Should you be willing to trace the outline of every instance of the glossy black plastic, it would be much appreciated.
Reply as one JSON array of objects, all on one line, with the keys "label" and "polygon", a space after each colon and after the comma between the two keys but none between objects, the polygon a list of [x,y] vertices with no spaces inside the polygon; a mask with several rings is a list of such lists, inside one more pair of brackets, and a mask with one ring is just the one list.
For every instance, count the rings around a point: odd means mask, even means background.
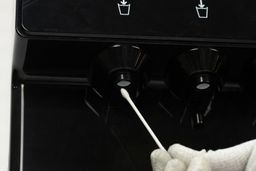
[{"label": "glossy black plastic", "polygon": [[192,125],[201,127],[203,124],[203,118],[210,112],[211,108],[211,104],[217,91],[221,89],[220,82],[221,80],[219,72],[224,57],[215,49],[207,48],[196,48],[183,53],[170,62],[170,67],[169,65],[167,77],[168,77],[167,83],[169,87],[175,94],[181,98],[187,103],[186,107],[186,111],[183,117],[187,117],[192,120]]},{"label": "glossy black plastic", "polygon": [[146,58],[146,54],[138,47],[130,45],[115,45],[108,48],[99,54],[98,57],[93,60],[90,67],[89,77],[89,81],[92,87],[96,89],[103,97],[107,99],[111,98],[120,97],[120,88],[124,87],[130,92],[133,97],[137,96],[142,83],[143,85],[141,74],[142,76],[142,66]]},{"label": "glossy black plastic", "polygon": [[[254,20],[255,12],[254,8],[255,2],[250,0],[240,1],[232,1],[230,0],[220,3],[216,1],[203,1],[203,8],[199,6],[201,1],[190,1],[182,0],[173,2],[166,0],[160,2],[144,0],[134,2],[129,0],[124,1],[125,5],[118,0],[113,1],[95,0],[25,0],[17,0],[18,7],[19,31],[25,35],[58,36],[75,37],[86,38],[90,37],[99,38],[116,38],[150,40],[165,40],[172,41],[176,40],[183,41],[189,41],[226,42],[240,43],[241,42],[248,42],[255,43],[255,24]],[[125,13],[130,8],[130,15],[121,15],[120,8],[120,4]]]},{"label": "glossy black plastic", "polygon": [[[57,170],[70,171],[90,170],[95,171],[112,170],[147,171],[151,169],[149,157],[151,152],[157,147],[125,100],[121,98],[116,100],[116,105],[110,105],[110,98],[120,95],[112,96],[110,87],[124,81],[136,87],[131,89],[135,92],[132,97],[140,110],[166,148],[173,143],[180,143],[199,150],[203,148],[210,149],[225,148],[255,138],[256,124],[255,58],[256,54],[254,12],[255,2],[243,1],[224,1],[220,6],[218,1],[203,1],[209,9],[209,19],[199,19],[197,13],[198,1],[169,1],[165,0],[161,3],[156,1],[127,1],[131,9],[129,16],[120,16],[119,6],[122,13],[127,13],[127,6],[121,8],[120,1],[84,0],[17,0],[16,36],[13,69],[12,106],[12,125],[10,167],[11,171]],[[211,109],[203,121],[199,115],[198,124],[205,123],[203,129],[191,129],[191,118],[184,117],[187,109],[195,109],[188,106],[198,106],[198,100]],[[24,127],[22,127],[21,100],[21,84],[25,85]],[[204,56],[205,64],[195,67],[192,63],[197,56]],[[219,61],[212,57],[216,56],[214,52],[208,49],[216,49],[222,61],[221,70],[218,69]],[[191,49],[207,49],[199,52],[209,55],[198,55],[199,51],[195,51],[186,56],[180,61],[182,54],[188,54]],[[198,87],[202,90],[208,90],[198,93],[191,93],[193,89]],[[144,66],[135,65],[137,59]],[[205,11],[200,10],[200,15],[206,15]],[[110,48],[115,45],[123,45],[118,48]],[[24,146],[20,145],[24,134]],[[146,53],[148,60],[142,60]],[[188,62],[182,68],[180,63]],[[187,70],[181,73],[181,68]]]}]

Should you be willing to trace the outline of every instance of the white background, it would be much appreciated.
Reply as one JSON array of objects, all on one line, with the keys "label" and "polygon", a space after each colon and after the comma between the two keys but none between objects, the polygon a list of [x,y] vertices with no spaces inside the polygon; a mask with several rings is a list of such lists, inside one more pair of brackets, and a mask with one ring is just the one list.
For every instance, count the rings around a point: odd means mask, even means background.
[{"label": "white background", "polygon": [[12,60],[13,54],[14,36],[15,24],[14,26],[15,14],[15,0],[0,0],[0,171],[7,171],[9,167],[8,168],[9,163],[10,139],[10,106],[11,96],[10,98],[11,90],[11,82]]}]

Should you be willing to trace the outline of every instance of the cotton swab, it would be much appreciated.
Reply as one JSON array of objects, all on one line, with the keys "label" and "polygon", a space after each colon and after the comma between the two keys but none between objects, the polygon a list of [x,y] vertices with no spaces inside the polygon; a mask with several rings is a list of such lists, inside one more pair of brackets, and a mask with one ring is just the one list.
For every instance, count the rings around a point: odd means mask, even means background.
[{"label": "cotton swab", "polygon": [[134,103],[130,97],[130,96],[127,90],[123,88],[121,88],[121,91],[120,89],[123,98],[126,99],[133,109],[145,127],[157,145],[160,149],[166,151],[166,150],[161,143],[155,134],[146,121]]}]

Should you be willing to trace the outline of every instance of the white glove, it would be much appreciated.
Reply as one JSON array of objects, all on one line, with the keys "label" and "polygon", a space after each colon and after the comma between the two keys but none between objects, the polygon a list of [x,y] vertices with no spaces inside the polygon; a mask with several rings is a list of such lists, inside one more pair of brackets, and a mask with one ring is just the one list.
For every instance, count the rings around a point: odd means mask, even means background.
[{"label": "white glove", "polygon": [[211,151],[206,152],[205,150],[199,151],[193,150],[184,146],[177,144],[175,144],[169,147],[168,152],[158,149],[151,153],[151,160],[153,171],[256,171],[256,140],[254,140],[229,148],[215,151]]}]

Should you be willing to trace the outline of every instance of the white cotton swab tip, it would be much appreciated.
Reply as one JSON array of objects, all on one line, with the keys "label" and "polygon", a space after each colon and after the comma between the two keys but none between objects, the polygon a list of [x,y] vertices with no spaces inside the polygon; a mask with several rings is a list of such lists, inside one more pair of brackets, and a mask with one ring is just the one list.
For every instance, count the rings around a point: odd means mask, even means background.
[{"label": "white cotton swab tip", "polygon": [[122,88],[121,87],[121,91],[120,89],[122,97],[126,99],[126,101],[129,97],[130,98],[129,94],[126,89]]},{"label": "white cotton swab tip", "polygon": [[136,106],[130,97],[130,96],[127,90],[123,88],[122,87],[120,91],[123,98],[126,99],[133,109],[145,127],[157,145],[160,149],[166,151],[166,150],[161,143],[155,134],[146,121],[140,112],[137,108]]}]

